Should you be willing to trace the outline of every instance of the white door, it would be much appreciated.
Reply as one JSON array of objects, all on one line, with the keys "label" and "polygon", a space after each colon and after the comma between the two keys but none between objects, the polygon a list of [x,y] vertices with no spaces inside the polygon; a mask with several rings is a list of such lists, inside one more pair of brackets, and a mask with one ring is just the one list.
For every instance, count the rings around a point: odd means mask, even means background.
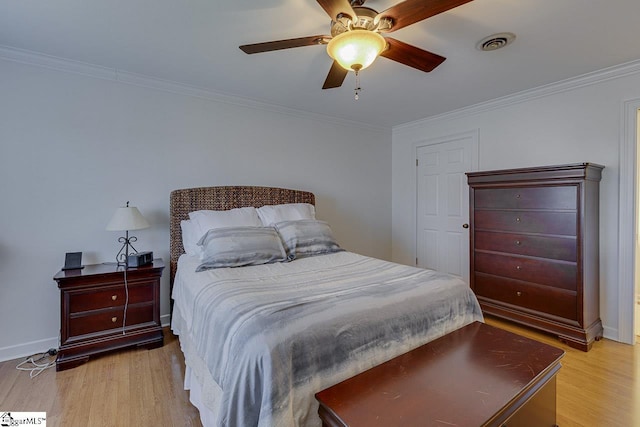
[{"label": "white door", "polygon": [[418,146],[416,153],[417,181],[417,217],[416,264],[420,267],[442,271],[460,276],[469,284],[469,233],[468,229],[469,205],[469,192],[465,172],[477,170],[477,132],[445,138],[429,144]]}]

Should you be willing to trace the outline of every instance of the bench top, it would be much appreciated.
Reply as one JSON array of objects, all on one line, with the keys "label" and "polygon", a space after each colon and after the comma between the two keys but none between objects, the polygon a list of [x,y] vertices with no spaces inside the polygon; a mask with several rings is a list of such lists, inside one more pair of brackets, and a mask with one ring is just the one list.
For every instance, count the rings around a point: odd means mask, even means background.
[{"label": "bench top", "polygon": [[326,425],[368,426],[473,426],[491,425],[497,420],[504,420],[557,373],[564,350],[479,322],[475,322],[322,391],[316,394],[323,420],[333,420]]}]

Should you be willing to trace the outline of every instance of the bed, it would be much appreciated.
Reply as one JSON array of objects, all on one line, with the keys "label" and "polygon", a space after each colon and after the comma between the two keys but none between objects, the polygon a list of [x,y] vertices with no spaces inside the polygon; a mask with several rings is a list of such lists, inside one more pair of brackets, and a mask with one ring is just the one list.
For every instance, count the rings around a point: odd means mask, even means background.
[{"label": "bed", "polygon": [[214,268],[195,272],[204,263],[198,256],[185,254],[181,225],[189,218],[189,213],[201,210],[223,211],[241,208],[258,208],[289,204],[315,205],[315,197],[311,192],[269,187],[210,187],[176,190],[170,196],[170,269],[172,304],[172,330],[178,336],[185,359],[185,388],[190,390],[190,400],[199,410],[203,426],[298,426],[313,427],[321,425],[314,393],[477,320],[482,321],[482,314],[476,298],[466,283],[454,276],[379,260],[339,249],[310,256],[289,256],[283,261],[231,268]]}]

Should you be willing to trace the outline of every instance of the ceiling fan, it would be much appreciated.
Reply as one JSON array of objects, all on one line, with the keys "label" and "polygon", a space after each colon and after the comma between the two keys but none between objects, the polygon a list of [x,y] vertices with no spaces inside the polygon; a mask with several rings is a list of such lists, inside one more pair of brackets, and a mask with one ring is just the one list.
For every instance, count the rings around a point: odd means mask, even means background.
[{"label": "ceiling fan", "polygon": [[[425,72],[430,72],[442,63],[446,58],[431,52],[426,51],[390,37],[383,37],[380,33],[389,33],[408,26],[466,3],[473,0],[405,0],[379,13],[371,8],[362,6],[366,0],[316,0],[331,18],[331,35],[318,35],[259,43],[239,46],[245,53],[250,54],[314,45],[327,45],[327,52],[334,61],[322,88],[326,89],[340,87],[351,69],[358,76],[359,71],[370,65],[377,57],[381,56]],[[360,88],[356,86],[356,100]]]}]

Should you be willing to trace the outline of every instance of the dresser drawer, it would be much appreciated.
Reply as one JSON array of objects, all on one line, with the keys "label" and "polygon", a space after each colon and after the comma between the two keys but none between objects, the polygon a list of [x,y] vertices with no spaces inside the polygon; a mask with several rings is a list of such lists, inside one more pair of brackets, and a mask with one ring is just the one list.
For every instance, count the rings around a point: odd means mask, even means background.
[{"label": "dresser drawer", "polygon": [[474,279],[474,292],[480,297],[485,297],[492,300],[506,303],[571,320],[578,320],[576,292],[560,289],[524,283],[504,277],[491,276],[476,272]]},{"label": "dresser drawer", "polygon": [[561,237],[517,234],[510,233],[479,231],[475,233],[475,248],[481,250],[511,253],[516,254],[568,261],[577,262],[577,241],[576,237]]},{"label": "dresser drawer", "polygon": [[575,209],[577,204],[577,197],[578,191],[576,186],[545,186],[543,187],[524,187],[506,188],[476,189],[474,197],[476,209],[547,209],[554,210]]},{"label": "dresser drawer", "polygon": [[[94,290],[75,292],[70,292],[68,297],[69,299],[69,313],[76,313],[112,307],[120,307],[125,304],[126,296],[124,285],[121,285],[102,290]],[[128,289],[129,299],[129,304],[133,304],[146,302],[150,302],[154,300],[154,282],[149,283],[130,285]]]},{"label": "dresser drawer", "polygon": [[474,226],[476,230],[490,230],[520,233],[536,233],[558,235],[577,236],[577,216],[575,212],[550,212],[528,211],[502,211],[476,210],[474,217]]},{"label": "dresser drawer", "polygon": [[573,291],[577,291],[577,267],[575,263],[546,260],[486,253],[476,251],[474,255],[475,271],[549,286]]},{"label": "dresser drawer", "polygon": [[[124,307],[117,307],[111,309],[74,316],[69,319],[69,334],[70,338],[89,334],[93,334],[121,329],[123,320],[124,311]],[[154,308],[152,304],[148,304],[134,307],[129,306],[127,309],[126,320],[126,326],[136,325],[154,322]]]}]

